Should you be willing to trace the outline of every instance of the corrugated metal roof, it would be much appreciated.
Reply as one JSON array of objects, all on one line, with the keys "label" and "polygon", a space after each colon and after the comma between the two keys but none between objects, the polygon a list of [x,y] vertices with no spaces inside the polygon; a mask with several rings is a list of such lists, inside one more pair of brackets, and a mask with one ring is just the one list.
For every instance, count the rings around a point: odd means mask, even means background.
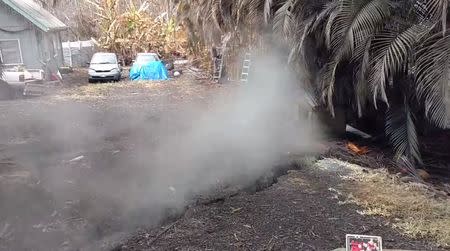
[{"label": "corrugated metal roof", "polygon": [[0,0],[24,17],[39,28],[45,32],[57,30],[63,30],[67,29],[67,26],[57,18],[49,12],[32,0]]}]

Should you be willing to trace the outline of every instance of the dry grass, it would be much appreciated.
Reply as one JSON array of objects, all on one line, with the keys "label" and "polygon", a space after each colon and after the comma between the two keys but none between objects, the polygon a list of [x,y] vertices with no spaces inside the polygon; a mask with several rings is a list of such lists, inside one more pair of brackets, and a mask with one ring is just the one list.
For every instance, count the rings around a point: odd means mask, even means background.
[{"label": "dry grass", "polygon": [[416,183],[405,183],[399,180],[399,177],[393,176],[385,170],[365,170],[359,166],[336,160],[335,160],[339,166],[345,166],[350,172],[344,178],[343,192],[348,195],[348,201],[355,203],[364,208],[363,214],[372,215],[377,215],[387,217],[392,221],[394,226],[407,235],[416,238],[423,238],[431,240],[444,247],[450,247],[450,200],[446,197],[436,194],[425,185]]},{"label": "dry grass", "polygon": [[138,81],[134,82],[126,81],[128,82],[112,83],[90,84],[69,89],[65,90],[52,98],[59,99],[97,99],[106,98],[120,94],[124,96],[131,95],[148,92],[149,91],[157,91],[164,88],[167,82],[147,81]]},{"label": "dry grass", "polygon": [[310,193],[314,192],[313,186],[312,186],[311,182],[303,177],[302,176],[298,171],[292,170],[290,171],[288,171],[288,177],[287,175],[286,183],[290,185],[290,187],[300,190],[303,192],[310,192]]},{"label": "dry grass", "polygon": [[115,83],[105,83],[89,84],[68,89],[62,89],[50,97],[51,100],[62,101],[72,100],[79,101],[92,101],[92,100],[100,102],[114,100],[122,100],[132,98],[157,99],[163,97],[173,100],[181,99],[182,100],[190,100],[193,98],[199,98],[203,99],[205,94],[214,89],[226,89],[221,85],[214,85],[207,81],[196,80],[187,74],[180,77],[162,81],[123,81]]},{"label": "dry grass", "polygon": [[94,85],[87,85],[74,88],[66,90],[57,95],[53,96],[54,99],[60,100],[71,99],[75,100],[90,99],[98,99],[105,98],[111,95],[113,90],[119,88],[124,88],[124,84],[120,84],[106,83],[108,84]]}]

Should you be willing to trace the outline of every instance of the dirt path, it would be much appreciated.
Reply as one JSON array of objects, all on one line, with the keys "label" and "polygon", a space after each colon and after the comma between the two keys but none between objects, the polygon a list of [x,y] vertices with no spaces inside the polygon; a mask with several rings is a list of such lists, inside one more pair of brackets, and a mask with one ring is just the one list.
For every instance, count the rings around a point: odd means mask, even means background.
[{"label": "dirt path", "polygon": [[265,190],[253,194],[241,193],[228,199],[207,205],[200,205],[188,209],[185,215],[173,224],[169,224],[161,228],[143,231],[116,249],[124,251],[137,250],[332,250],[345,245],[345,234],[352,233],[383,236],[384,248],[423,250],[441,250],[431,245],[405,237],[390,227],[388,222],[376,217],[364,216],[358,213],[359,208],[348,204],[342,205],[331,188],[335,187],[340,182],[338,178],[326,173],[308,168],[290,171],[287,175],[281,177],[276,184]]}]

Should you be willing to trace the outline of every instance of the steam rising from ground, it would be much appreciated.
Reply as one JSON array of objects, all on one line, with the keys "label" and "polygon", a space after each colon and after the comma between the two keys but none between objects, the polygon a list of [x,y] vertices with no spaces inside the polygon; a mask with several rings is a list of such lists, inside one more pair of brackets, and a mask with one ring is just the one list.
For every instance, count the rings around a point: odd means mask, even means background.
[{"label": "steam rising from ground", "polygon": [[[66,207],[69,200],[78,206],[70,211],[84,217],[98,227],[80,231],[69,243],[74,246],[95,245],[95,236],[104,237],[115,232],[132,231],[136,226],[156,224],[167,216],[168,208],[180,210],[198,194],[204,194],[220,185],[244,186],[250,184],[280,161],[282,157],[289,153],[311,152],[315,137],[312,129],[306,127],[307,123],[299,118],[299,105],[302,93],[299,84],[272,58],[263,58],[255,66],[250,83],[234,88],[225,95],[214,95],[211,104],[187,105],[179,110],[156,112],[143,105],[126,109],[127,103],[120,104],[112,102],[106,109],[95,112],[88,106],[78,103],[62,104],[58,108],[29,110],[31,119],[25,126],[23,120],[3,122],[9,129],[9,135],[17,135],[31,128],[39,133],[40,143],[29,144],[33,153],[16,156],[17,162],[27,167],[32,167],[35,175],[39,177],[40,183],[52,196],[57,207]],[[0,211],[1,215],[34,214],[27,209],[14,212]],[[31,217],[28,223],[33,224],[43,220],[38,212],[35,218]],[[63,243],[65,237],[54,235],[51,242]],[[84,156],[81,160],[72,162],[60,161],[70,159],[79,155]],[[31,196],[26,203],[42,203]],[[46,242],[34,246],[43,249],[49,248]],[[109,226],[108,230],[101,229]]]}]

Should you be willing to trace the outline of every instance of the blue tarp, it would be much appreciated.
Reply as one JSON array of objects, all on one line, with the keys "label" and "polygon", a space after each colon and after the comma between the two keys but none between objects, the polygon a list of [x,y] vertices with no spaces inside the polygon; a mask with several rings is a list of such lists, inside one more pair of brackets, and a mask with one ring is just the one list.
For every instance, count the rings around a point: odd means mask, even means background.
[{"label": "blue tarp", "polygon": [[150,62],[143,64],[138,64],[136,63],[131,67],[130,72],[129,78],[132,80],[167,80],[168,78],[168,72],[165,66],[162,61],[152,61],[154,62]]}]

